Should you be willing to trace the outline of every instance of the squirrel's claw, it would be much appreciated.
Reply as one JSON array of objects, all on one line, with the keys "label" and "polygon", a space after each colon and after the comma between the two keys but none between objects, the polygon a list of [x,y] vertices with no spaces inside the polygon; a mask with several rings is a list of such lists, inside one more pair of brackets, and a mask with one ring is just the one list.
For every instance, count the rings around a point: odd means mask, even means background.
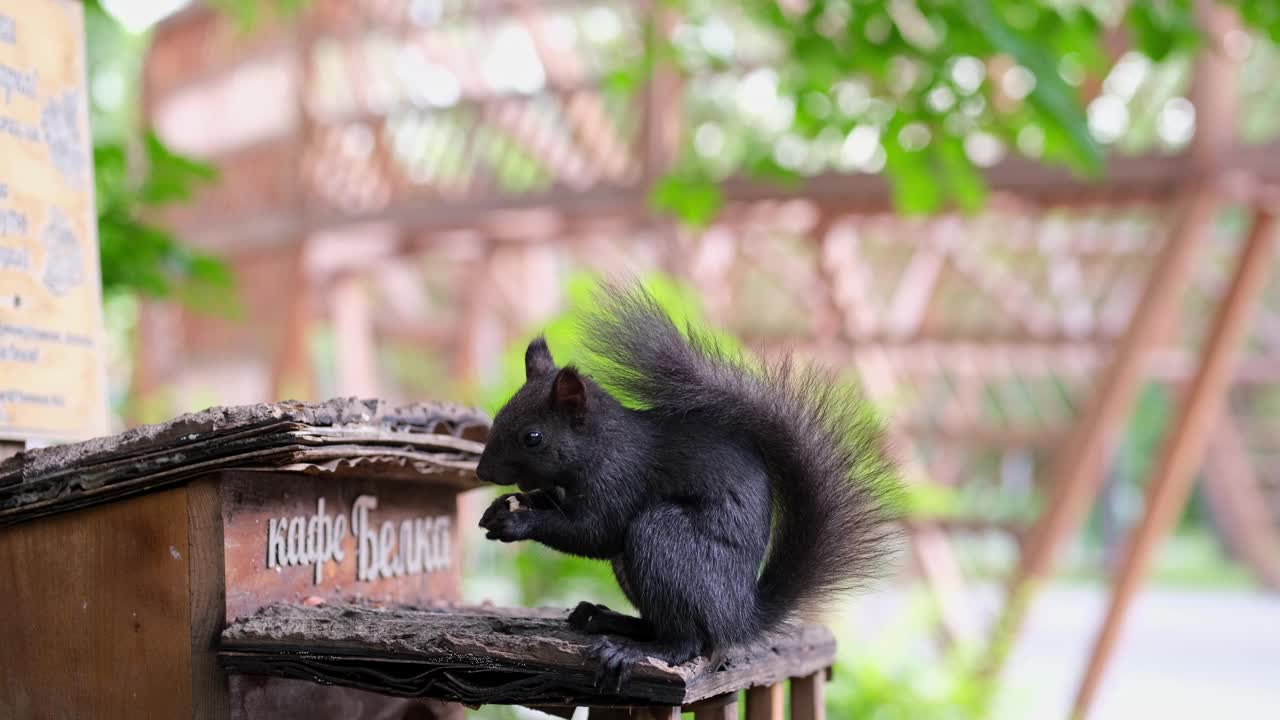
[{"label": "squirrel's claw", "polygon": [[622,685],[629,680],[633,667],[643,657],[639,650],[606,637],[599,640],[591,647],[590,654],[597,662],[595,677],[595,686],[597,690],[606,690],[616,694],[620,692]]}]

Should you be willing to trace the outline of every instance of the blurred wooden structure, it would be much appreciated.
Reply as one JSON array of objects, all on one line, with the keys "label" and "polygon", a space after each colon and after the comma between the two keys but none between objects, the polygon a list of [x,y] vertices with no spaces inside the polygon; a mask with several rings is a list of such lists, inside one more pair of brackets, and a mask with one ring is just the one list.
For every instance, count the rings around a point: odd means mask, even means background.
[{"label": "blurred wooden structure", "polygon": [[[565,268],[580,264],[604,270],[661,266],[698,287],[713,318],[767,351],[785,346],[853,372],[890,412],[911,474],[961,491],[984,516],[915,524],[915,559],[939,595],[948,638],[967,639],[978,631],[947,536],[959,532],[1013,534],[1024,548],[999,637],[1014,638],[1027,581],[1042,576],[1089,511],[1142,388],[1152,382],[1192,393],[1172,427],[1214,428],[1204,493],[1232,550],[1274,589],[1280,581],[1280,471],[1274,402],[1280,389],[1280,287],[1268,271],[1240,290],[1231,269],[1253,226],[1267,227],[1280,172],[1271,72],[1280,58],[1217,12],[1206,17],[1212,40],[1185,83],[1150,66],[1128,94],[1132,127],[1154,127],[1168,109],[1192,107],[1195,137],[1127,141],[1097,182],[1009,156],[986,171],[993,198],[981,217],[896,218],[884,178],[817,157],[804,184],[790,190],[732,177],[724,184],[728,205],[712,228],[693,236],[650,211],[647,190],[674,157],[685,122],[717,130],[733,111],[735,94],[760,77],[744,39],[740,70],[682,80],[661,74],[635,98],[608,93],[602,76],[609,54],[637,48],[649,18],[646,3],[512,0],[429,3],[317,0],[303,20],[241,36],[206,8],[186,10],[160,26],[146,68],[147,115],[170,144],[213,160],[223,172],[222,183],[167,219],[187,237],[232,259],[255,322],[236,325],[156,307],[144,313],[135,388],[141,396],[238,371],[244,392],[269,396],[360,391],[394,398],[414,393],[416,379],[396,360],[407,354],[449,358],[437,371],[461,381],[486,375],[499,351],[556,309]],[[1201,465],[1198,446],[1157,472],[1189,477]],[[1211,323],[1215,306],[1253,311],[1252,322]],[[1127,578],[1144,572],[1146,550],[1125,565]],[[1172,507],[1185,497],[1186,478],[1169,483]],[[1052,498],[1043,517],[1032,514],[1039,496]],[[1113,92],[1109,83],[1085,83],[1094,93]],[[1142,523],[1138,539],[1168,522]]]}]

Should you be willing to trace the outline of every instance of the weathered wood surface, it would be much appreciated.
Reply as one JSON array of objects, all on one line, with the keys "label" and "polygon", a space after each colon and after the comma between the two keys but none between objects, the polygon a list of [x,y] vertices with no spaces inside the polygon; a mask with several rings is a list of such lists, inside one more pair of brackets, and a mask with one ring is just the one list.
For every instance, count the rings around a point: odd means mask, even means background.
[{"label": "weathered wood surface", "polygon": [[471,704],[574,705],[681,705],[754,686],[775,684],[790,677],[811,676],[833,664],[835,638],[822,626],[806,625],[748,647],[729,652],[716,669],[703,657],[675,668],[652,659],[639,666],[619,693],[599,692],[592,686],[595,668],[586,651],[596,639],[567,627],[565,610],[515,610],[490,608],[382,609],[370,606],[340,605],[309,607],[274,605],[229,626],[222,635],[221,665],[230,672],[296,678],[410,697],[425,697]]},{"label": "weathered wood surface", "polygon": [[0,462],[0,526],[175,484],[218,469],[283,469],[345,477],[366,474],[375,466],[380,477],[414,479],[430,478],[433,483],[465,488],[477,484],[473,471],[488,427],[488,419],[479,412],[451,404],[419,404],[395,408],[380,401],[349,398],[311,404],[291,402],[212,409],[185,415],[163,424],[140,427],[115,436],[25,452]]},{"label": "weathered wood surface", "polygon": [[0,578],[4,578],[0,608],[0,718],[26,720],[172,718],[193,718],[192,651],[189,628],[191,600],[188,593],[189,555],[186,488],[175,488],[70,515],[55,516],[0,530]]}]

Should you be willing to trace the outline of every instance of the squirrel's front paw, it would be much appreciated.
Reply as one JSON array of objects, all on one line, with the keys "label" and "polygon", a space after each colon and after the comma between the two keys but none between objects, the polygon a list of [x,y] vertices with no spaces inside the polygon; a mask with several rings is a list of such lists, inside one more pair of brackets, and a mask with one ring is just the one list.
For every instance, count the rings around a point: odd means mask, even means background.
[{"label": "squirrel's front paw", "polygon": [[609,610],[605,606],[585,601],[581,601],[570,614],[567,619],[567,623],[573,628],[583,632],[596,632],[596,626],[595,621],[602,612]]},{"label": "squirrel's front paw", "polygon": [[530,530],[529,511],[523,494],[513,493],[496,498],[480,519],[479,526],[486,530],[486,539],[492,539],[504,542],[511,542],[526,539]]}]

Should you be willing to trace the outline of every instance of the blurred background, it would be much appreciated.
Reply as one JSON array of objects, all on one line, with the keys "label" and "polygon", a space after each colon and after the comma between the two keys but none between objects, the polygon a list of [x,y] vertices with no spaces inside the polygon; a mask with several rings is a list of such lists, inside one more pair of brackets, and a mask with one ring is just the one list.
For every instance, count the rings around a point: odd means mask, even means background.
[{"label": "blurred background", "polygon": [[[667,0],[85,0],[101,249],[116,430],[213,405],[360,394],[400,402],[447,398],[495,410],[520,382],[523,343],[544,327],[558,361],[571,357],[595,273],[640,275],[675,313],[718,328],[753,353],[793,352],[836,369],[884,413],[910,490],[909,535],[896,572],[829,619],[843,648],[828,702],[832,718],[1057,718],[1088,707],[1090,717],[1276,717],[1280,692],[1280,291],[1269,246],[1280,172],[1280,6],[1271,0]],[[569,605],[586,598],[625,608],[606,566],[541,549],[488,544],[468,537],[468,597],[502,604]]]}]

